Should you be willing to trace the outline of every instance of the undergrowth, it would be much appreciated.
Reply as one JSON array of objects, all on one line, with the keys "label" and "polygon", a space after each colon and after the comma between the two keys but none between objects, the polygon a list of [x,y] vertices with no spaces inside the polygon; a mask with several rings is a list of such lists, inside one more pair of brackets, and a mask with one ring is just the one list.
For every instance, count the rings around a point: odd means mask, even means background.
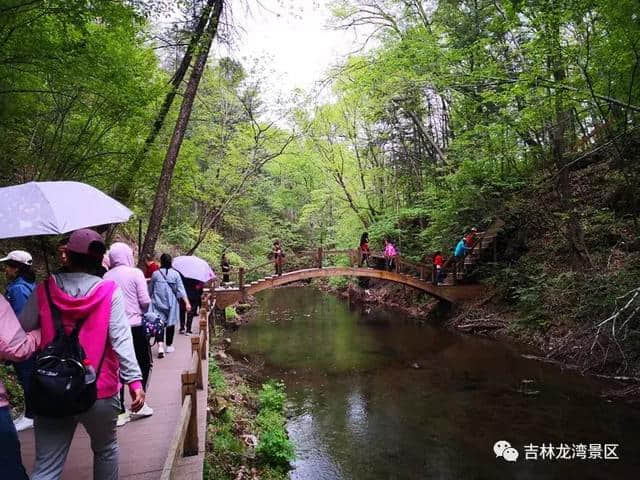
[{"label": "undergrowth", "polygon": [[288,473],[294,454],[293,446],[286,433],[284,412],[286,397],[283,384],[272,380],[268,381],[257,391],[238,375],[223,371],[212,357],[209,362],[210,414],[207,426],[207,450],[204,467],[203,480],[225,480],[239,478],[256,478],[266,480],[284,480],[289,478]]}]

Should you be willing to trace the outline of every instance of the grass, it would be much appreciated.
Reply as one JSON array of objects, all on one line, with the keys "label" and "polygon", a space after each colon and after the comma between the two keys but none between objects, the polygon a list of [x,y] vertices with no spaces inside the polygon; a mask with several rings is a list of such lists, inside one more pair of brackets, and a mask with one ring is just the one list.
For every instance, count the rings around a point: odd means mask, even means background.
[{"label": "grass", "polygon": [[[258,392],[239,376],[222,370],[213,357],[209,359],[209,380],[211,413],[207,427],[207,451],[205,457],[203,480],[226,480],[235,479],[241,471],[247,473],[253,469],[260,478],[266,480],[287,480],[294,449],[285,429],[286,419],[284,415],[286,399],[283,383],[268,380]],[[253,435],[259,439],[257,447],[249,446],[245,439]]]}]

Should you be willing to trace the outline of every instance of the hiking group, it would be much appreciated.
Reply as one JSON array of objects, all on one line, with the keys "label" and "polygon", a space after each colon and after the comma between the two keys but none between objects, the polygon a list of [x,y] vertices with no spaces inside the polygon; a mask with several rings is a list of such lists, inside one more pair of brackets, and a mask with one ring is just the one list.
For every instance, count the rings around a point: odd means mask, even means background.
[{"label": "hiking group", "polygon": [[[116,428],[130,421],[152,416],[153,410],[146,402],[146,392],[153,364],[152,346],[156,346],[156,359],[176,351],[173,344],[177,324],[181,334],[192,334],[192,321],[199,307],[204,282],[184,276],[173,267],[170,254],[162,254],[159,266],[152,257],[145,258],[145,272],[135,267],[131,246],[121,242],[113,243],[108,251],[101,234],[89,228],[75,231],[57,246],[59,269],[38,285],[35,281],[32,256],[27,251],[15,250],[0,260],[8,283],[5,296],[0,296],[0,358],[12,362],[25,397],[25,412],[13,422],[7,392],[0,381],[0,470],[2,480],[24,480],[29,478],[22,463],[17,431],[33,427],[35,439],[35,464],[30,479],[35,480],[61,479],[66,458],[78,423],[82,424],[89,435],[94,456],[94,480],[118,479],[118,450]],[[125,385],[131,399],[129,408],[125,408]]]},{"label": "hiking group", "polygon": [[[459,266],[464,266],[464,259],[468,253],[472,251],[478,241],[479,235],[477,228],[474,227],[456,243],[451,259],[447,262],[442,252],[437,250],[432,256],[431,259],[433,270],[433,283],[438,286],[444,285],[447,274],[447,268],[448,264]],[[390,238],[386,237],[383,240],[382,260],[384,258],[384,268],[390,271],[395,270],[397,266],[398,249]],[[361,236],[358,251],[359,259],[358,264],[359,268],[365,265],[368,267],[372,267],[372,254],[369,245],[369,236],[368,232],[364,232]]]}]

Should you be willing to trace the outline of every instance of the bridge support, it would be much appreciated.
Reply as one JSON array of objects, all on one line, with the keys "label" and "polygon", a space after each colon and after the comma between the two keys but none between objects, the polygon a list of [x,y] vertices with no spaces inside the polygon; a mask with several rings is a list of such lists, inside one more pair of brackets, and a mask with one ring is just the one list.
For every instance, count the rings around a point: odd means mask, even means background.
[{"label": "bridge support", "polygon": [[246,291],[244,279],[244,274],[245,272],[243,267],[239,267],[239,287],[242,301],[245,302],[246,300]]}]

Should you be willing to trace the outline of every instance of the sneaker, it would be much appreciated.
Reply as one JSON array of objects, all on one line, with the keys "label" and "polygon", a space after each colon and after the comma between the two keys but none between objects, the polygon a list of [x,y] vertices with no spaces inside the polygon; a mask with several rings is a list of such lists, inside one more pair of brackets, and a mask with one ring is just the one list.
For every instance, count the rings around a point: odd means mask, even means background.
[{"label": "sneaker", "polygon": [[130,421],[131,419],[129,411],[125,411],[124,413],[120,413],[117,418],[117,427],[120,427],[124,425]]},{"label": "sneaker", "polygon": [[152,408],[150,407],[145,403],[142,408],[142,409],[137,412],[131,412],[130,415],[132,420],[134,420],[142,418],[151,416],[154,412]]},{"label": "sneaker", "polygon": [[162,343],[161,342],[158,346],[158,358],[164,358],[164,344]]},{"label": "sneaker", "polygon": [[175,349],[173,346],[167,346],[166,351],[167,355],[168,353],[172,353],[176,350]]},{"label": "sneaker", "polygon": [[184,328],[180,328],[179,331],[180,334],[184,334],[185,332]]},{"label": "sneaker", "polygon": [[15,427],[18,432],[32,428],[33,428],[33,419],[28,418],[23,415],[22,415],[14,421],[14,423]]},{"label": "sneaker", "polygon": [[194,333],[190,330],[187,330],[186,334],[188,335],[192,335]]}]

